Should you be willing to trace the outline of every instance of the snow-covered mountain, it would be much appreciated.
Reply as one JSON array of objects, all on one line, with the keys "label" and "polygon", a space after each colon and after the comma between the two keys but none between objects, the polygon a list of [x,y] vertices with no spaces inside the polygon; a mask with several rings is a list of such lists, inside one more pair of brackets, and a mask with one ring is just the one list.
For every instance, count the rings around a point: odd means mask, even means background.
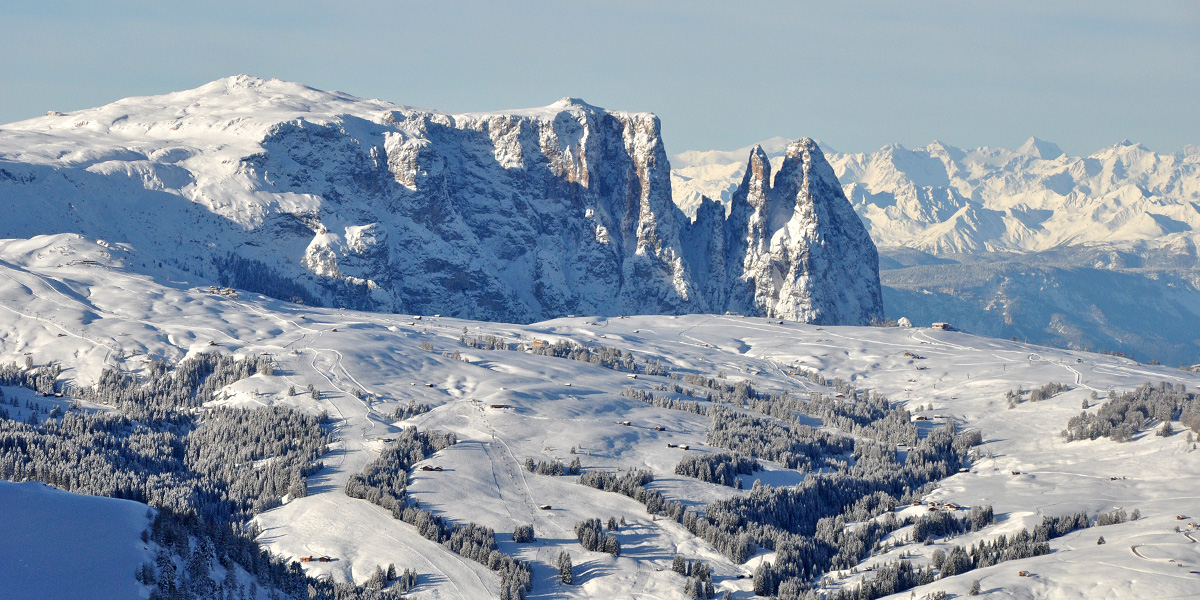
[{"label": "snow-covered mountain", "polygon": [[[964,150],[938,142],[911,151],[895,143],[872,153],[826,154],[845,191],[878,246],[913,248],[928,252],[1039,251],[1068,245],[1177,243],[1182,239],[1200,241],[1200,154],[1192,150],[1171,154],[1154,153],[1143,146],[1124,141],[1085,157],[1068,156],[1052,143],[1032,138],[1016,150],[986,147]],[[723,200],[736,185],[745,167],[722,152],[686,152],[672,157],[675,201],[692,212],[700,194]],[[764,143],[771,158],[782,156],[776,139]]]},{"label": "snow-covered mountain", "polygon": [[766,152],[760,147],[752,148],[741,184],[733,193],[728,216],[720,202],[704,199],[697,210],[687,237],[695,265],[701,265],[701,280],[709,282],[703,293],[736,312],[750,313],[763,306],[767,315],[799,321],[821,323],[868,323],[883,312],[882,300],[875,292],[879,258],[866,230],[848,202],[843,201],[838,181],[813,139],[805,138],[787,145],[778,173],[774,177]]},{"label": "snow-covered mountain", "polygon": [[[937,257],[888,252],[882,258],[885,308],[891,318],[907,317],[915,323],[949,321],[965,331],[1004,338],[1013,338],[1065,348],[1118,352],[1144,360],[1156,360],[1165,364],[1189,366],[1200,362],[1200,341],[1194,333],[1200,329],[1200,269],[1172,268],[1164,257],[1159,267],[1099,268],[1080,263],[1100,264],[1119,253],[1082,248],[1026,254],[944,255]],[[1136,264],[1143,262],[1141,256],[1127,256]],[[1144,262],[1153,262],[1158,255],[1152,255]]]},{"label": "snow-covered mountain", "polygon": [[[865,323],[881,314],[873,245],[838,218],[850,209],[819,151],[796,154],[790,203],[796,218],[772,223],[773,229],[727,231],[735,246],[752,240],[770,260],[727,256],[693,238],[694,227],[672,201],[670,170],[655,115],[605,110],[568,97],[544,108],[454,115],[317,90],[293,83],[236,76],[183,92],[122,100],[103,107],[47,116],[0,127],[0,201],[9,216],[0,226],[3,238],[72,231],[140,248],[148,271],[252,289],[287,299],[376,310],[422,312],[516,322],[573,314],[736,312],[825,323]],[[749,285],[752,292],[729,298],[728,287]],[[848,257],[820,250],[824,245],[853,250]],[[778,245],[770,240],[788,222]]]},{"label": "snow-covered mountain", "polygon": [[[880,250],[886,314],[894,319],[905,315],[918,324],[946,320],[975,332],[1071,348],[1113,351],[1176,364],[1200,363],[1200,341],[1188,333],[1200,319],[1200,155],[1193,146],[1178,154],[1157,154],[1125,141],[1087,157],[1068,157],[1055,144],[1032,138],[1016,150],[982,148],[964,151],[937,142],[912,151],[895,144],[869,154],[825,152],[846,194]],[[696,214],[704,195],[730,206],[747,167],[735,157],[754,147],[732,152],[688,152],[672,157],[674,199],[688,214]],[[782,165],[784,150],[778,138],[761,144],[772,167]]]}]

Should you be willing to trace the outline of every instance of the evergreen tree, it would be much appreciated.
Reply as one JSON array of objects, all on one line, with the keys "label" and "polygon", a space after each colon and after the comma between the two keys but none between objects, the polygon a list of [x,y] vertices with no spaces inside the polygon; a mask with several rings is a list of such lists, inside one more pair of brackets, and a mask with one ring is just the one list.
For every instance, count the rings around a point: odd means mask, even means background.
[{"label": "evergreen tree", "polygon": [[603,551],[614,556],[620,556],[621,550],[619,540],[614,536],[608,535],[604,535],[604,544]]},{"label": "evergreen tree", "polygon": [[763,562],[755,570],[753,574],[753,590],[756,595],[763,596],[769,596],[774,594],[775,588],[774,579],[771,567],[771,563]]},{"label": "evergreen tree", "polygon": [[530,543],[535,541],[534,528],[533,524],[526,524],[515,527],[513,536],[514,542],[521,543]]},{"label": "evergreen tree", "polygon": [[681,554],[676,554],[673,559],[672,566],[672,570],[683,575],[687,575],[688,571],[686,559]]},{"label": "evergreen tree", "polygon": [[563,584],[572,585],[573,581],[572,562],[569,554],[565,550],[559,552],[557,563],[560,579]]}]

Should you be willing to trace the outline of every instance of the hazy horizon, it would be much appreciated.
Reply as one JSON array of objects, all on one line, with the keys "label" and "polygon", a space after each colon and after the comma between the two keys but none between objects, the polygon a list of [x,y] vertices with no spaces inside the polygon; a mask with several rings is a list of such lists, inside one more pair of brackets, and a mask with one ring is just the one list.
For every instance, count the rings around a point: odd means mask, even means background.
[{"label": "hazy horizon", "polygon": [[1127,138],[1159,152],[1175,152],[1200,141],[1200,115],[1192,108],[1200,92],[1200,4],[1166,2],[1143,4],[1076,2],[1055,5],[983,6],[940,3],[833,6],[767,2],[750,7],[712,2],[650,4],[621,1],[598,6],[526,1],[509,5],[463,2],[433,6],[367,2],[337,8],[322,2],[211,3],[175,6],[136,1],[95,4],[55,1],[7,7],[0,48],[21,60],[5,61],[0,123],[101,105],[124,97],[174,92],[238,73],[295,81],[319,88],[456,113],[546,105],[567,95],[607,108],[657,113],[668,152],[737,149],[774,136],[816,138],[843,152],[869,152],[894,142],[913,149],[935,140],[959,147],[997,146],[1015,148],[1031,136],[1056,143],[1071,155],[1086,155]]}]

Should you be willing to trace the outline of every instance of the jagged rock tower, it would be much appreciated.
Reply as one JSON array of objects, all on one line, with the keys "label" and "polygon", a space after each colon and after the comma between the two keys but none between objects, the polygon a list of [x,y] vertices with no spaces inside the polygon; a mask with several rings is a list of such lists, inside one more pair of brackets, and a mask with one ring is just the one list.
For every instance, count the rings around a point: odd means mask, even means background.
[{"label": "jagged rock tower", "polygon": [[769,159],[759,146],[752,151],[743,181],[733,196],[730,213],[724,224],[726,310],[806,322],[828,324],[866,324],[883,315],[877,251],[862,223],[843,193],[835,174],[815,142],[807,137],[790,144],[779,172],[772,181]]}]

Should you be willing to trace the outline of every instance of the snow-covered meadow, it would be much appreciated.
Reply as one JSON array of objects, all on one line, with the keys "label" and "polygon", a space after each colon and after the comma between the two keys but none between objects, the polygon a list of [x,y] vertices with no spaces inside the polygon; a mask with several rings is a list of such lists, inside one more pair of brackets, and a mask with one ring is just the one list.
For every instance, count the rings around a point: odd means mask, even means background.
[{"label": "snow-covered meadow", "polygon": [[[525,325],[470,321],[427,315],[395,315],[312,308],[250,294],[217,294],[206,285],[150,278],[126,267],[138,261],[137,250],[65,234],[0,243],[0,362],[60,363],[69,385],[88,385],[106,366],[139,373],[151,359],[174,362],[201,351],[272,355],[277,365],[274,376],[256,375],[227,387],[219,402],[251,406],[281,404],[330,416],[338,440],[324,458],[326,468],[308,480],[309,495],[259,515],[262,545],[283,556],[329,555],[334,561],[303,563],[310,574],[363,581],[378,565],[414,568],[422,576],[412,598],[482,598],[496,595],[495,573],[428,540],[378,506],[344,495],[345,481],[376,457],[388,438],[407,425],[456,433],[459,442],[424,462],[443,470],[412,472],[408,493],[424,507],[457,522],[473,521],[495,529],[502,550],[534,564],[534,597],[682,598],[684,578],[670,570],[676,553],[712,564],[717,591],[752,597],[750,575],[766,553],[738,566],[671,519],[655,518],[631,498],[579,485],[573,476],[546,477],[523,469],[524,460],[579,459],[585,470],[649,469],[657,477],[650,487],[692,507],[748,491],[754,478],[773,485],[797,484],[804,475],[769,463],[739,490],[673,474],[685,453],[706,453],[707,417],[661,408],[621,395],[626,388],[650,389],[665,378],[619,372],[587,363],[509,350],[481,350],[460,344],[460,338],[493,335],[514,342],[574,342],[615,347],[679,373],[751,381],[763,391],[834,392],[802,375],[813,370],[902,402],[930,428],[947,421],[983,431],[982,457],[968,470],[943,480],[926,500],[995,507],[997,522],[985,530],[931,545],[907,544],[868,560],[854,573],[832,573],[831,586],[871,576],[866,567],[913,553],[913,564],[927,564],[932,552],[1033,526],[1044,515],[1140,509],[1141,519],[1117,525],[1084,529],[1051,541],[1051,554],[987,567],[915,589],[917,597],[939,590],[964,595],[974,580],[997,598],[1195,597],[1200,591],[1200,547],[1190,535],[1173,531],[1200,519],[1198,456],[1183,431],[1163,438],[1148,430],[1126,444],[1107,440],[1066,442],[1059,434],[1094,391],[1128,390],[1148,381],[1200,386],[1200,375],[1108,356],[1046,348],[925,328],[824,327],[726,315],[596,317],[584,315]],[[613,516],[627,523],[617,531],[621,556],[583,550],[572,531],[576,521]],[[49,527],[25,527],[4,537],[27,547],[72,552]],[[1063,382],[1072,389],[1045,401],[1006,406],[1007,391]],[[145,527],[144,506],[110,522],[112,540]],[[576,585],[561,585],[553,560],[563,548],[572,554]],[[413,400],[434,409],[398,423],[390,415]],[[105,555],[139,564],[137,544],[123,543]],[[511,541],[514,528],[532,522],[537,542],[522,545]],[[0,507],[21,504],[22,486],[1,486]],[[312,384],[321,398],[286,393]],[[48,503],[38,519],[59,520]]]}]

